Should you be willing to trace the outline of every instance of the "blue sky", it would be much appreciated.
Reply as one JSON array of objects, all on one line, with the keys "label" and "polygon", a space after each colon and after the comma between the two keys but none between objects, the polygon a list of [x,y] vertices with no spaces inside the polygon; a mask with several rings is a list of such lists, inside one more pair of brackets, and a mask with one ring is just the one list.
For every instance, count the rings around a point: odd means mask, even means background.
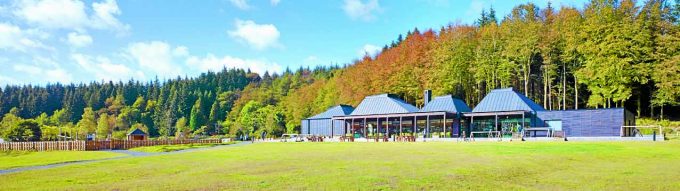
[{"label": "blue sky", "polygon": [[[0,85],[16,84],[74,83],[107,80],[128,80],[132,78],[144,81],[156,78],[163,79],[179,76],[196,76],[202,72],[224,68],[250,68],[256,72],[280,72],[286,68],[313,67],[318,65],[347,64],[360,57],[365,52],[372,53],[413,28],[439,28],[450,23],[472,24],[481,11],[493,5],[499,19],[510,11],[516,5],[528,1],[484,0],[461,1],[437,0],[387,1],[381,0],[338,0],[334,1],[302,0],[224,0],[208,1],[170,0],[98,0],[92,1],[70,0],[2,0],[0,6]],[[555,6],[566,5],[582,8],[585,0],[560,0],[552,1]],[[548,0],[531,0],[541,7],[546,7]]]}]

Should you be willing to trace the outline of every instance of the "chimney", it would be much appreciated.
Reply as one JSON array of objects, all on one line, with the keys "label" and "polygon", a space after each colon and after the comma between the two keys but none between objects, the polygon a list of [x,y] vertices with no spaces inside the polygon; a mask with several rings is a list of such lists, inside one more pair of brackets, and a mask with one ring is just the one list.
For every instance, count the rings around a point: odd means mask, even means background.
[{"label": "chimney", "polygon": [[424,101],[423,106],[427,105],[431,100],[432,98],[432,90],[425,90],[424,93]]}]

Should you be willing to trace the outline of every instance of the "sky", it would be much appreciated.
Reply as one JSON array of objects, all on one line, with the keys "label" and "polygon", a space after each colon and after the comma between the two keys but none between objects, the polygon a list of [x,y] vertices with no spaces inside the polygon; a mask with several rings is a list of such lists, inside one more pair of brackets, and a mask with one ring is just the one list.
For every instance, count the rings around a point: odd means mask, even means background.
[{"label": "sky", "polygon": [[[287,68],[294,70],[300,67],[308,67],[351,64],[355,60],[367,53],[373,55],[385,45],[390,43],[402,34],[417,27],[421,31],[430,28],[439,28],[452,23],[473,24],[483,9],[493,6],[499,19],[508,14],[513,7],[522,3],[532,2],[543,8],[548,4],[548,0],[529,0],[521,1],[499,0],[405,0],[401,1],[385,0],[216,0],[209,1],[177,0],[96,0],[92,1],[70,0],[0,0],[0,86],[11,85],[44,85],[50,83],[86,83],[94,81],[114,81],[166,79],[181,76],[193,77],[207,71],[217,71],[223,68],[248,68],[263,75],[265,71],[280,73]],[[553,7],[572,6],[582,8],[586,0],[552,0]]]}]

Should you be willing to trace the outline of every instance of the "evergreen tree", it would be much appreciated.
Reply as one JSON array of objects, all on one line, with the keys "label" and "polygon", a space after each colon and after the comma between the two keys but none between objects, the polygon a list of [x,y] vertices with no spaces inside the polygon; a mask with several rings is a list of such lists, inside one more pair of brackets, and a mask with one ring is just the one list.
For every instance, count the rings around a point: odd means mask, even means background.
[{"label": "evergreen tree", "polygon": [[205,117],[202,110],[202,106],[201,98],[199,98],[195,103],[192,108],[189,122],[189,126],[192,132],[193,131],[194,131],[205,125]]}]

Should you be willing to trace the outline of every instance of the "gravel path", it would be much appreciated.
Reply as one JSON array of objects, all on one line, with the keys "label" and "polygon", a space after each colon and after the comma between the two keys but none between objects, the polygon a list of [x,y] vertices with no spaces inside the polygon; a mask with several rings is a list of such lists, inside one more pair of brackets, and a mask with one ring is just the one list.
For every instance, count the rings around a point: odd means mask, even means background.
[{"label": "gravel path", "polygon": [[142,152],[127,150],[104,150],[111,152],[127,154],[126,156],[115,157],[111,158],[90,160],[74,161],[52,164],[47,165],[35,166],[24,167],[2,170],[0,170],[0,175],[31,170],[46,169],[69,165],[76,164],[80,164],[96,162],[101,161],[114,160],[126,158],[141,157],[147,156],[162,155],[190,152],[202,150],[217,149],[215,148],[242,146],[250,144],[252,143],[248,141],[246,141],[233,144],[216,146],[212,147],[198,148],[167,152],[160,152],[156,153],[146,152]]}]

